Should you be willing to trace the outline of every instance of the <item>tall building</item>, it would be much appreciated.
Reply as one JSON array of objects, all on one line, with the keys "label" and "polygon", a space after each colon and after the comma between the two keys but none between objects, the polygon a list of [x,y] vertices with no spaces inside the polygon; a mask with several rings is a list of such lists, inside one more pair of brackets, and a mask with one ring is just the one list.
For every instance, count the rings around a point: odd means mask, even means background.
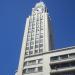
[{"label": "tall building", "polygon": [[42,2],[40,2],[36,4],[34,8],[32,8],[32,12],[30,16],[27,18],[26,22],[25,31],[24,33],[22,45],[20,57],[18,69],[15,75],[75,75],[75,71],[74,73],[75,69],[75,47],[71,47],[65,48],[54,50],[53,40],[53,36],[51,35],[53,35],[51,27],[51,18],[49,16],[48,11],[44,3]]}]

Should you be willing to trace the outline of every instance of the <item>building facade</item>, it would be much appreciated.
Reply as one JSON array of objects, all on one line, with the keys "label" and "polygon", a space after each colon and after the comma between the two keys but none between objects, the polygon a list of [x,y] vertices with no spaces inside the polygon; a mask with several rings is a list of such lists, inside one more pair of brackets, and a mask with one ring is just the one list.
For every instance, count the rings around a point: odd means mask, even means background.
[{"label": "building facade", "polygon": [[15,75],[75,75],[75,71],[74,73],[75,69],[75,47],[71,47],[55,50],[54,49],[52,32],[51,23],[51,18],[49,16],[48,11],[44,3],[42,2],[40,2],[36,4],[34,8],[32,8],[32,12],[30,16],[27,18],[26,23],[25,30],[23,38],[22,46],[21,51],[19,63],[18,70]]}]

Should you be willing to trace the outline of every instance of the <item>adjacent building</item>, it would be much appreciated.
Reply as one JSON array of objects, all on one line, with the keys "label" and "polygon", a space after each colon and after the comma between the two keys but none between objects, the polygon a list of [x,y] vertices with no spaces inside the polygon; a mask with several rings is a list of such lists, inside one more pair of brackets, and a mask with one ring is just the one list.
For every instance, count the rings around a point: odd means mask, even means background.
[{"label": "adjacent building", "polygon": [[25,27],[25,31],[24,33],[22,45],[20,57],[18,69],[16,73],[16,75],[75,75],[75,47],[73,46],[74,47],[69,47],[55,50],[54,48],[53,41],[53,34],[51,26],[51,19],[48,13],[48,9],[47,8],[43,2],[40,2],[36,4],[34,8],[32,8],[32,12],[30,16],[27,18]]}]

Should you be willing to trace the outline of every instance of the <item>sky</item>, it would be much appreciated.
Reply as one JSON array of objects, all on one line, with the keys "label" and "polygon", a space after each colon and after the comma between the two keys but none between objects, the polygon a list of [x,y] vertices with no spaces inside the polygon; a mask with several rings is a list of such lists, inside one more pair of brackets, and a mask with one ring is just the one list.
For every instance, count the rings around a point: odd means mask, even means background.
[{"label": "sky", "polygon": [[[36,3],[40,1],[41,0],[0,0],[0,75],[14,75],[16,70],[18,66],[19,59],[21,48],[23,36],[24,30],[26,19],[31,13],[32,7],[34,7]],[[55,49],[62,48],[66,47],[75,46],[75,0],[42,0],[46,5],[48,9],[49,15],[51,16],[52,24],[54,44]]]}]

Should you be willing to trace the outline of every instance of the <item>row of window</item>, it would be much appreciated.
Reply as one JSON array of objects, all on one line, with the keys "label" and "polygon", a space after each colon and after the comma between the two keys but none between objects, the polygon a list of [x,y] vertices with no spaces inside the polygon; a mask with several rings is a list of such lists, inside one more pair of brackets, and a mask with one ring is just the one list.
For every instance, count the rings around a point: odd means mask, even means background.
[{"label": "row of window", "polygon": [[39,27],[43,26],[43,20],[41,20],[37,19],[36,21],[34,20],[30,22],[29,23],[29,29],[34,29],[36,24],[36,28]]},{"label": "row of window", "polygon": [[39,67],[27,68],[23,70],[23,74],[30,73],[42,72],[43,69],[41,65],[40,67]]},{"label": "row of window", "polygon": [[[31,32],[29,31],[34,32],[35,30],[35,26],[33,26],[31,27],[33,28],[29,27],[28,32]],[[38,28],[40,30],[38,31],[43,30],[43,26],[36,25],[36,32]]]},{"label": "row of window", "polygon": [[43,30],[39,30],[41,31],[36,31],[36,33],[30,31],[30,34],[29,32],[27,36],[30,37],[34,37],[34,35],[37,36],[38,35],[39,37],[39,33],[41,36],[43,34]]},{"label": "row of window", "polygon": [[28,36],[32,36],[40,34],[40,36],[43,32],[43,28],[41,28],[41,30],[37,28],[36,30],[36,34],[34,31],[33,29],[33,31],[29,30],[28,32]]},{"label": "row of window", "polygon": [[53,61],[65,59],[70,58],[75,58],[75,53],[70,53],[72,54],[68,54],[57,56],[51,57],[50,60]]},{"label": "row of window", "polygon": [[37,20],[39,17],[39,20],[43,20],[43,17],[45,16],[41,15],[39,14],[41,13],[35,13],[34,11],[33,16],[33,20],[35,20],[37,16]]},{"label": "row of window", "polygon": [[[42,39],[43,37],[43,35],[36,35],[35,38],[35,40]],[[34,40],[34,36],[30,36],[32,37],[27,37],[27,41]]]},{"label": "row of window", "polygon": [[31,55],[40,53],[44,52],[43,51],[42,47],[41,49],[37,50],[39,49],[34,50],[34,52],[33,54],[33,50],[29,51],[27,51],[26,50],[25,55]]},{"label": "row of window", "polygon": [[24,63],[24,66],[34,65],[37,64],[41,64],[42,63],[42,59],[38,59],[36,60],[25,61]]},{"label": "row of window", "polygon": [[60,73],[62,72],[59,73],[54,73],[49,75],[75,75],[75,71],[66,71],[68,72],[64,72]]},{"label": "row of window", "polygon": [[75,61],[71,61],[69,62],[60,63],[56,64],[52,64],[50,65],[51,69],[57,69],[55,70],[68,67],[75,67]]},{"label": "row of window", "polygon": [[43,43],[38,44],[37,42],[35,45],[36,46],[32,45],[30,47],[28,46],[27,45],[26,50],[30,50],[34,48],[35,47],[36,48],[38,48],[43,47]]}]

